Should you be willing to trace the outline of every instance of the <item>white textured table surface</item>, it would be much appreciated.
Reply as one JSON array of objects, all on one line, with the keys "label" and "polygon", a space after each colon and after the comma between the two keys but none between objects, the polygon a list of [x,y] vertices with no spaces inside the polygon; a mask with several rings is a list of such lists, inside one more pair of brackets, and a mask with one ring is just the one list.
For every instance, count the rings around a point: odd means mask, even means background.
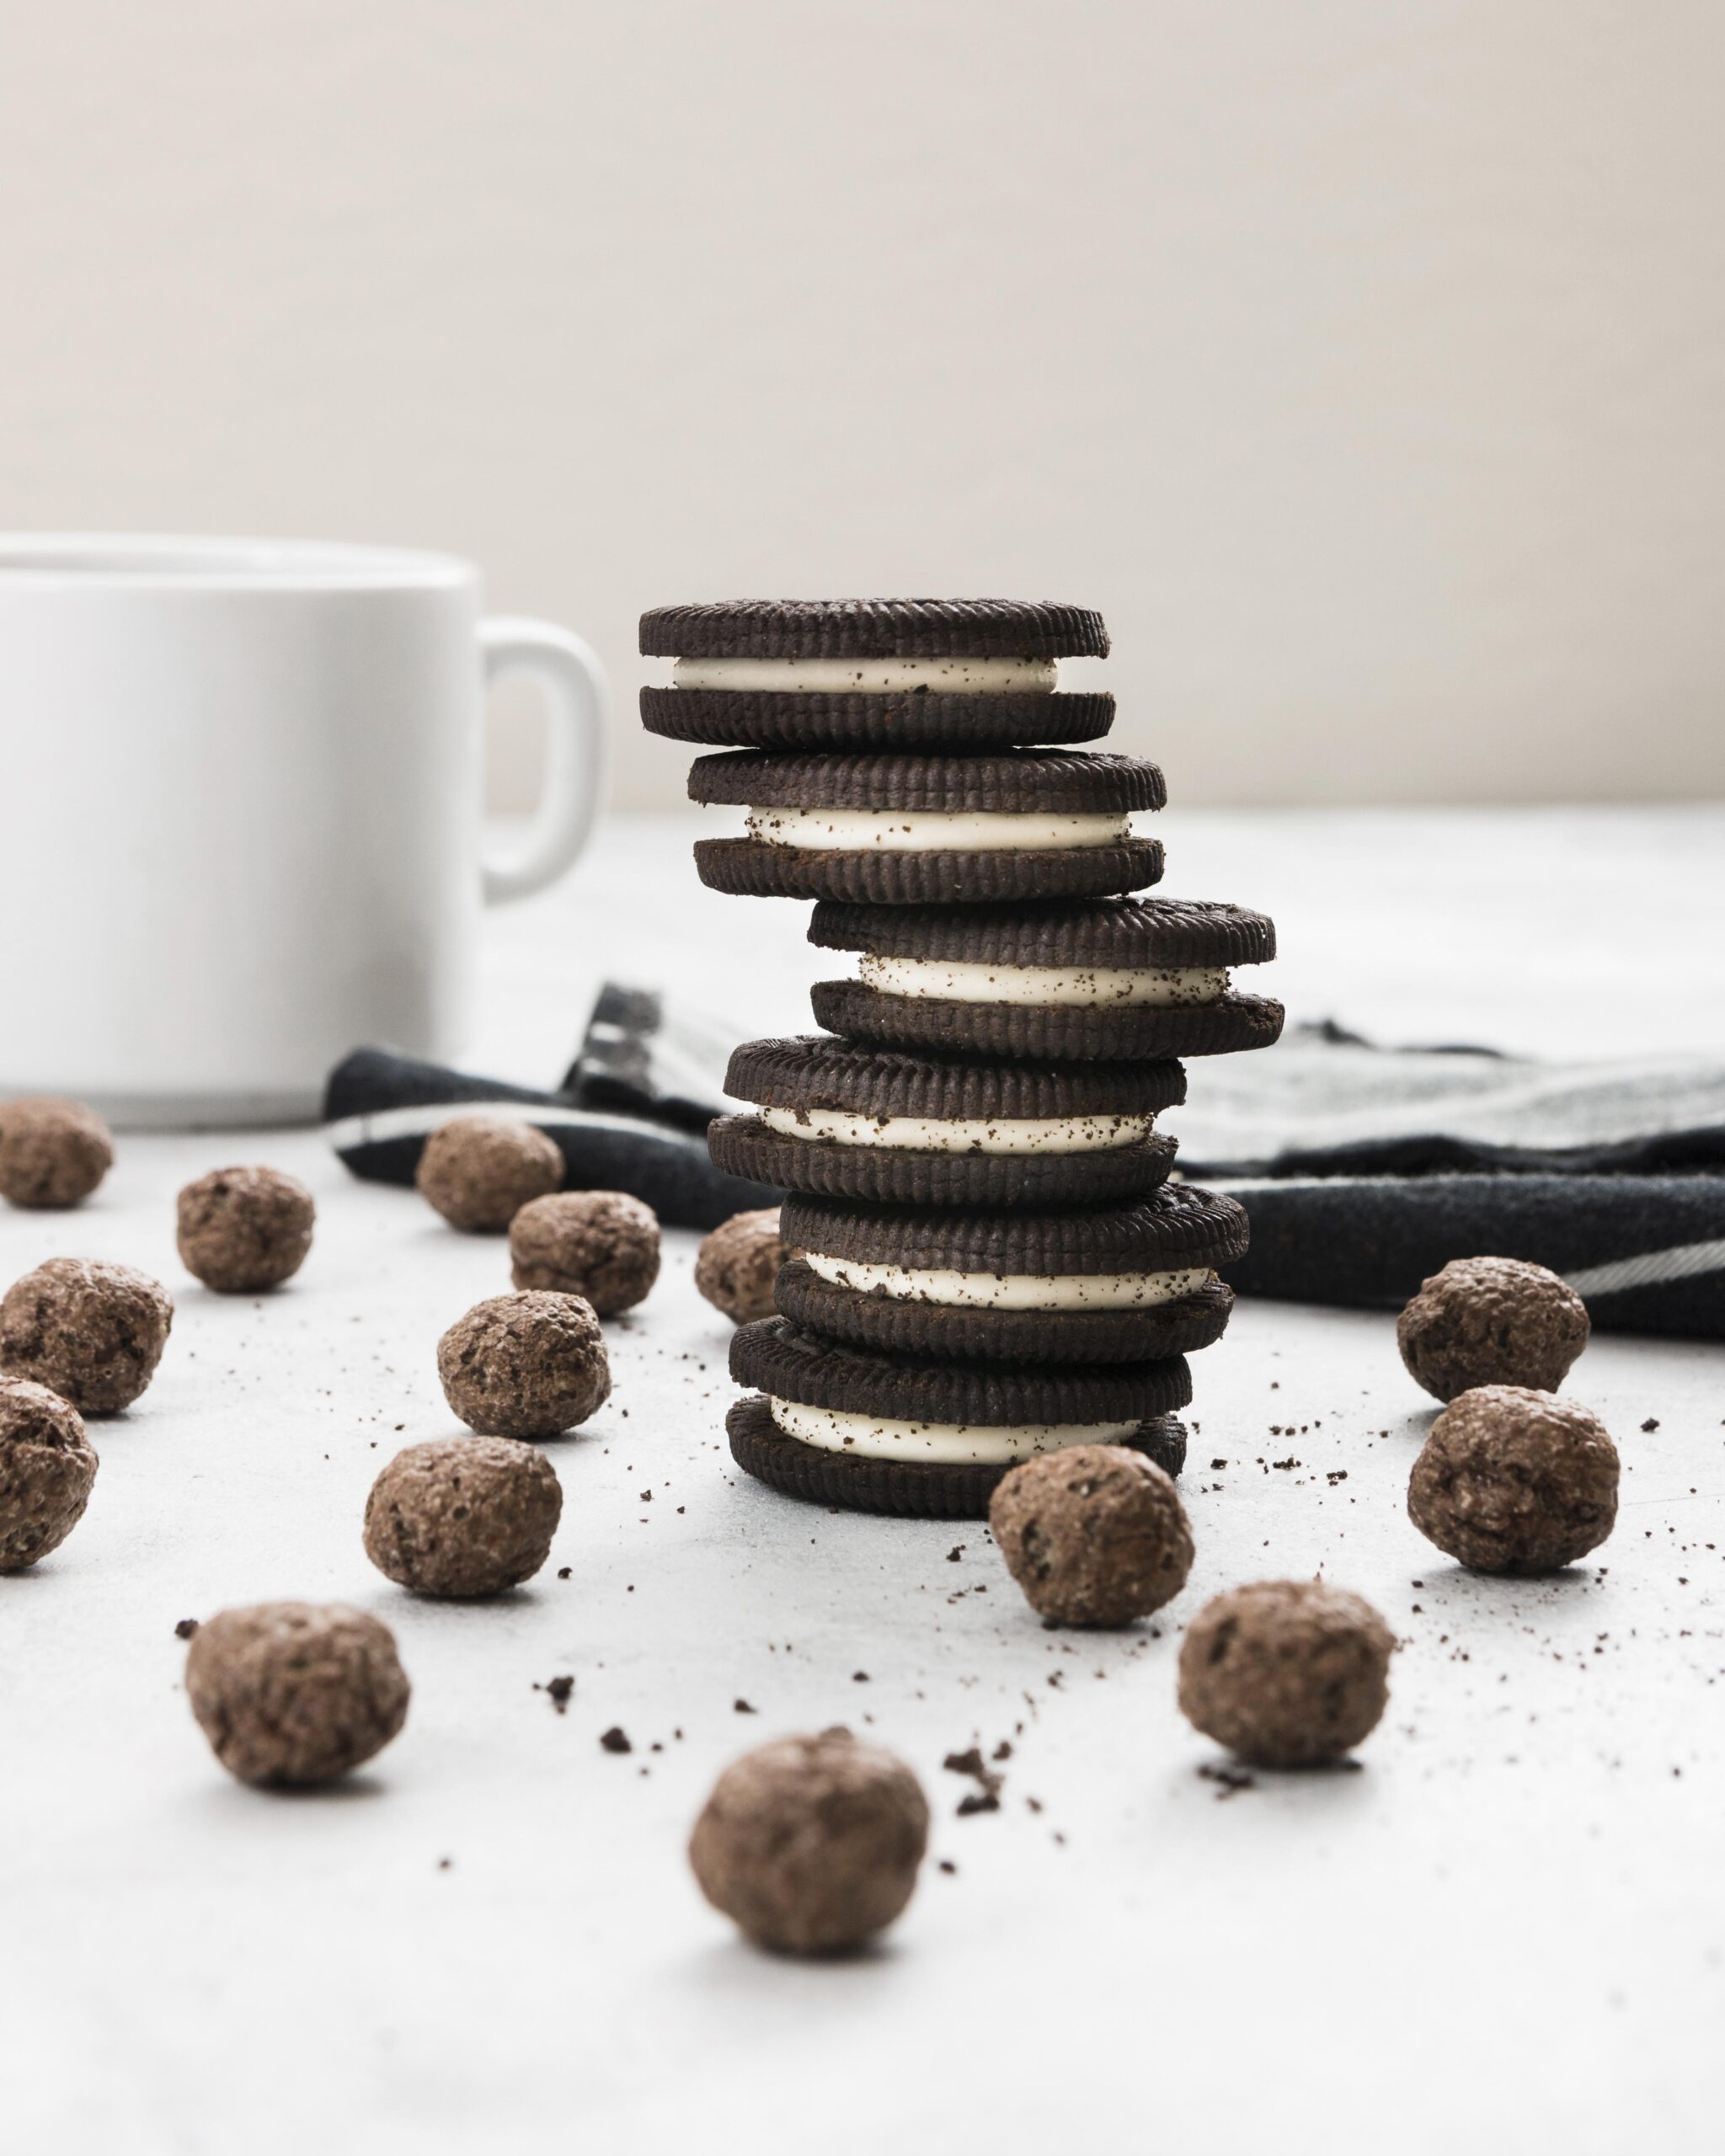
[{"label": "white textured table surface", "polygon": [[[447,1233],[409,1194],[353,1184],[303,1134],[129,1139],[97,1203],[73,1216],[0,1215],[0,1279],[59,1251],[138,1262],[173,1285],[179,1315],[159,1378],[131,1415],[94,1428],[103,1469],[86,1522],[35,1573],[0,1582],[0,2040],[6,2146],[136,2152],[338,2150],[1051,2148],[1693,2150],[1717,2148],[1725,1972],[1725,1353],[1697,1346],[1596,1341],[1570,1382],[1617,1434],[1627,1463],[1621,1524],[1598,1561],[1543,1584],[1470,1578],[1429,1550],[1402,1509],[1428,1406],[1399,1369],[1388,1319],[1257,1305],[1195,1365],[1194,1577],[1160,1627],[1103,1637],[1043,1631],[975,1528],[884,1522],[798,1508],[735,1476],[722,1444],[726,1328],[692,1291],[692,1235],[670,1235],[663,1281],[643,1310],[612,1327],[613,1400],[588,1428],[552,1448],[567,1500],[551,1567],[505,1604],[444,1607],[399,1594],[369,1569],[357,1534],[370,1479],[398,1444],[453,1432],[432,1368],[435,1337],[468,1303],[507,1284],[500,1246]],[[1725,814],[1167,818],[1175,889],[1261,903],[1280,918],[1290,1007],[1402,1038],[1487,1038],[1521,1049],[1725,1048],[1719,883]],[[935,1865],[887,1946],[860,1961],[809,1967],[754,1956],[699,1902],[681,1857],[686,1827],[720,1764],[764,1734],[846,1719],[908,1756],[936,1803]],[[685,825],[618,825],[565,891],[493,923],[487,1027],[474,1064],[531,1081],[556,1075],[601,974],[671,985],[755,1031],[804,1023],[798,909],[709,899],[695,883]],[[1221,1801],[1172,1696],[1179,1623],[1226,1583],[1317,1570],[1376,1600],[1401,1637],[1390,1714],[1354,1774],[1275,1779]],[[405,1734],[348,1787],[296,1800],[248,1792],[216,1768],[184,1706],[177,1619],[280,1594],[353,1598],[394,1626],[415,1691]],[[299,1283],[264,1303],[212,1298],[182,1276],[172,1248],[172,1194],[194,1172],[239,1157],[273,1159],[314,1183],[319,1240]],[[1012,1742],[1001,1812],[960,1820],[948,1749]],[[566,1716],[535,1684],[575,1676]],[[596,1739],[617,1722],[635,1749],[614,1757]]]}]

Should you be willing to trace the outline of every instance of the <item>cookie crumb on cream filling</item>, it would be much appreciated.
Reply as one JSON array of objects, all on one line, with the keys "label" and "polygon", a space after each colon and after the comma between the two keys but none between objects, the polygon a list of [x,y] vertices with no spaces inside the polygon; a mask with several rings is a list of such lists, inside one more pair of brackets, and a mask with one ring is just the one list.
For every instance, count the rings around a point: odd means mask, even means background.
[{"label": "cookie crumb on cream filling", "polygon": [[1043,1275],[972,1273],[942,1268],[920,1268],[831,1257],[804,1247],[799,1253],[814,1271],[833,1284],[899,1299],[926,1301],[949,1306],[1019,1310],[1076,1310],[1152,1307],[1196,1292],[1215,1277],[1208,1267],[1167,1271],[1104,1274]]},{"label": "cookie crumb on cream filling", "polygon": [[954,1425],[887,1418],[861,1412],[812,1406],[766,1395],[773,1422],[786,1435],[821,1449],[884,1460],[907,1459],[935,1465],[1005,1465],[1071,1445],[1116,1443],[1135,1437],[1142,1426],[1141,1421],[1092,1424]]},{"label": "cookie crumb on cream filling", "polygon": [[734,658],[677,658],[673,664],[673,686],[686,689],[748,693],[879,694],[923,691],[948,694],[1048,694],[1055,690],[1058,670],[1054,660],[1030,658],[792,658],[772,659]]},{"label": "cookie crumb on cream filling", "polygon": [[1169,1006],[1204,1004],[1220,1001],[1228,991],[1231,976],[1227,969],[1210,967],[1159,968],[1013,966],[979,962],[898,957],[864,952],[858,961],[861,982],[879,992],[908,998],[1032,1006]]},{"label": "cookie crumb on cream filling", "polygon": [[997,1154],[1070,1154],[1121,1150],[1144,1143],[1153,1134],[1155,1117],[1150,1113],[1031,1118],[943,1118],[868,1115],[829,1109],[764,1107],[758,1111],[766,1127],[782,1135],[839,1145],[930,1152]]},{"label": "cookie crumb on cream filling", "polygon": [[1124,811],[1065,814],[1014,811],[846,809],[822,807],[749,806],[745,821],[747,837],[764,845],[811,851],[998,852],[1106,847],[1121,845],[1131,839],[1130,814]]}]

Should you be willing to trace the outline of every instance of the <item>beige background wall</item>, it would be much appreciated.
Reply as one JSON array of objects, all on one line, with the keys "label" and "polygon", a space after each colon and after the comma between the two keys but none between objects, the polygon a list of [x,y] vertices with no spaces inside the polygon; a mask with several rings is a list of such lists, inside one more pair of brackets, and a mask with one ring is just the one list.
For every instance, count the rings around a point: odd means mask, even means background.
[{"label": "beige background wall", "polygon": [[[13,525],[241,530],[427,543],[478,555],[498,606],[565,617],[599,644],[619,687],[617,797],[643,804],[676,798],[682,758],[633,728],[633,617],[646,603],[748,593],[984,592],[1089,600],[1107,611],[1126,743],[1160,755],[1184,801],[1542,798],[1725,792],[1725,639],[1720,633],[1725,456],[1725,12],[1712,0],[57,0],[0,29],[0,517]],[[511,712],[499,728],[502,798],[531,785],[533,729]]]}]

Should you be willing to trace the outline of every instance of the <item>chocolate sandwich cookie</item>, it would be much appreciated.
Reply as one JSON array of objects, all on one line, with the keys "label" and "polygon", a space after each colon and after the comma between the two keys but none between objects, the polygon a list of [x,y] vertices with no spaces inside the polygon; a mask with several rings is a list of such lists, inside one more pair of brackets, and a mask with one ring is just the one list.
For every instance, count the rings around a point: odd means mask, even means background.
[{"label": "chocolate sandwich cookie", "polygon": [[732,1054],[724,1085],[729,1097],[754,1104],[756,1113],[718,1118],[708,1127],[708,1147],[715,1167],[755,1182],[825,1197],[942,1209],[1117,1203],[1140,1196],[1165,1182],[1176,1152],[1175,1140],[1154,1129],[1155,1115],[1185,1099],[1185,1075],[1177,1061],[1051,1067],[994,1065],[874,1050],[819,1035],[745,1043]]},{"label": "chocolate sandwich cookie", "polygon": [[820,904],[808,930],[812,943],[861,953],[857,979],[817,983],[811,995],[818,1022],[848,1038],[923,1050],[1053,1060],[1206,1055],[1270,1045],[1280,1036],[1284,1014],[1279,1002],[1233,989],[1231,969],[1267,962],[1275,955],[1274,926],[1265,916],[1232,905],[1160,898],[1058,900],[1028,905],[948,908]]},{"label": "chocolate sandwich cookie", "polygon": [[1244,1254],[1249,1239],[1245,1210],[1233,1199],[1183,1184],[1167,1186],[1131,1205],[1053,1212],[927,1213],[856,1206],[807,1196],[788,1198],[782,1210],[780,1235],[788,1257],[776,1284],[777,1310],[800,1326],[890,1355],[1017,1363],[1144,1363],[1205,1348],[1221,1336],[1234,1300],[1214,1268]]},{"label": "chocolate sandwich cookie", "polygon": [[1091,740],[1106,734],[1114,715],[1111,695],[1059,693],[1055,663],[1061,656],[1105,657],[1109,643],[1100,616],[1089,610],[1049,603],[919,600],[737,602],[654,610],[641,618],[640,651],[676,659],[674,686],[642,690],[639,707],[648,732],[706,745],[845,750],[973,750]]},{"label": "chocolate sandwich cookie", "polygon": [[994,1486],[1012,1465],[1042,1453],[1076,1444],[1122,1444],[1146,1452],[1172,1474],[1183,1464],[1185,1433],[1172,1415],[1190,1398],[1190,1374],[1181,1358],[1091,1370],[1028,1365],[965,1367],[890,1359],[820,1338],[780,1317],[745,1326],[731,1343],[731,1374],[758,1392],[733,1406],[726,1423],[734,1456],[747,1472],[792,1495],[858,1509],[925,1517],[984,1517]]},{"label": "chocolate sandwich cookie", "polygon": [[1161,844],[1131,835],[1130,816],[1163,805],[1162,773],[1151,763],[1109,755],[1015,753],[963,756],[772,755],[745,750],[697,759],[687,787],[695,801],[747,808],[747,836],[697,842],[697,870],[708,885],[729,893],[890,905],[946,905],[1123,893],[1156,882],[1162,870]]}]

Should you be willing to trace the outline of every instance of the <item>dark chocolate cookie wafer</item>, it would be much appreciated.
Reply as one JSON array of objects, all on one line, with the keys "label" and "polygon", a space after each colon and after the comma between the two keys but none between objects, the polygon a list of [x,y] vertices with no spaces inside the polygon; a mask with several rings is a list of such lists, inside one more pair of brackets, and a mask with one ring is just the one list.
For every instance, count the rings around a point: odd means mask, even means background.
[{"label": "dark chocolate cookie wafer", "polygon": [[810,921],[809,940],[822,947],[860,952],[860,979],[820,982],[811,993],[820,1022],[850,1038],[951,1052],[1053,1059],[1217,1054],[1270,1044],[1280,1034],[1280,1004],[1231,989],[1229,969],[1266,962],[1275,954],[1274,926],[1263,915],[1232,905],[1159,898],[1058,900],[1034,905],[952,909],[821,904]]},{"label": "dark chocolate cookie wafer", "polygon": [[1064,656],[1106,657],[1110,645],[1101,616],[1094,611],[1061,603],[980,600],[882,599],[712,602],[652,609],[640,617],[639,650],[648,655],[727,659],[860,658],[864,659],[973,657],[1055,659]]},{"label": "dark chocolate cookie wafer", "polygon": [[927,689],[858,693],[643,687],[639,700],[643,725],[649,734],[706,746],[867,752],[917,751],[946,753],[1087,742],[1106,736],[1114,719],[1114,698],[1107,693],[949,693]]},{"label": "dark chocolate cookie wafer", "polygon": [[1185,1098],[1184,1074],[1177,1062],[1071,1067],[998,1066],[865,1049],[820,1035],[746,1043],[733,1054],[724,1086],[732,1097],[757,1104],[759,1113],[719,1118],[708,1129],[709,1151],[718,1166],[788,1189],[842,1198],[942,1209],[1077,1204],[1130,1199],[1162,1184],[1173,1162],[1174,1140],[1152,1129],[1153,1116]]},{"label": "dark chocolate cookie wafer", "polygon": [[[968,1519],[986,1518],[992,1492],[1009,1469],[1005,1466],[916,1464],[830,1452],[790,1438],[777,1426],[765,1397],[756,1393],[734,1402],[727,1415],[727,1433],[733,1458],[750,1476],[783,1494],[812,1502],[900,1517]],[[1187,1433],[1183,1422],[1171,1414],[1146,1419],[1131,1438],[1114,1440],[1140,1451],[1171,1475],[1179,1476],[1186,1460]]]},{"label": "dark chocolate cookie wafer", "polygon": [[1130,835],[1130,815],[1161,807],[1166,793],[1155,765],[1108,755],[1019,753],[964,756],[769,755],[746,750],[697,758],[690,772],[689,795],[701,803],[746,806],[750,812],[748,836],[697,842],[697,868],[709,886],[736,894],[855,900],[868,904],[946,905],[1120,893],[1156,881],[1162,868],[1160,845]]},{"label": "dark chocolate cookie wafer", "polygon": [[895,1355],[1028,1363],[1146,1362],[1210,1346],[1224,1331],[1234,1299],[1213,1269],[1243,1254],[1249,1241],[1245,1211],[1231,1198],[1174,1184],[1133,1205],[1057,1212],[931,1213],[850,1206],[808,1196],[788,1198],[782,1209],[780,1236],[791,1260],[779,1273],[775,1299],[780,1313],[823,1334]]}]

